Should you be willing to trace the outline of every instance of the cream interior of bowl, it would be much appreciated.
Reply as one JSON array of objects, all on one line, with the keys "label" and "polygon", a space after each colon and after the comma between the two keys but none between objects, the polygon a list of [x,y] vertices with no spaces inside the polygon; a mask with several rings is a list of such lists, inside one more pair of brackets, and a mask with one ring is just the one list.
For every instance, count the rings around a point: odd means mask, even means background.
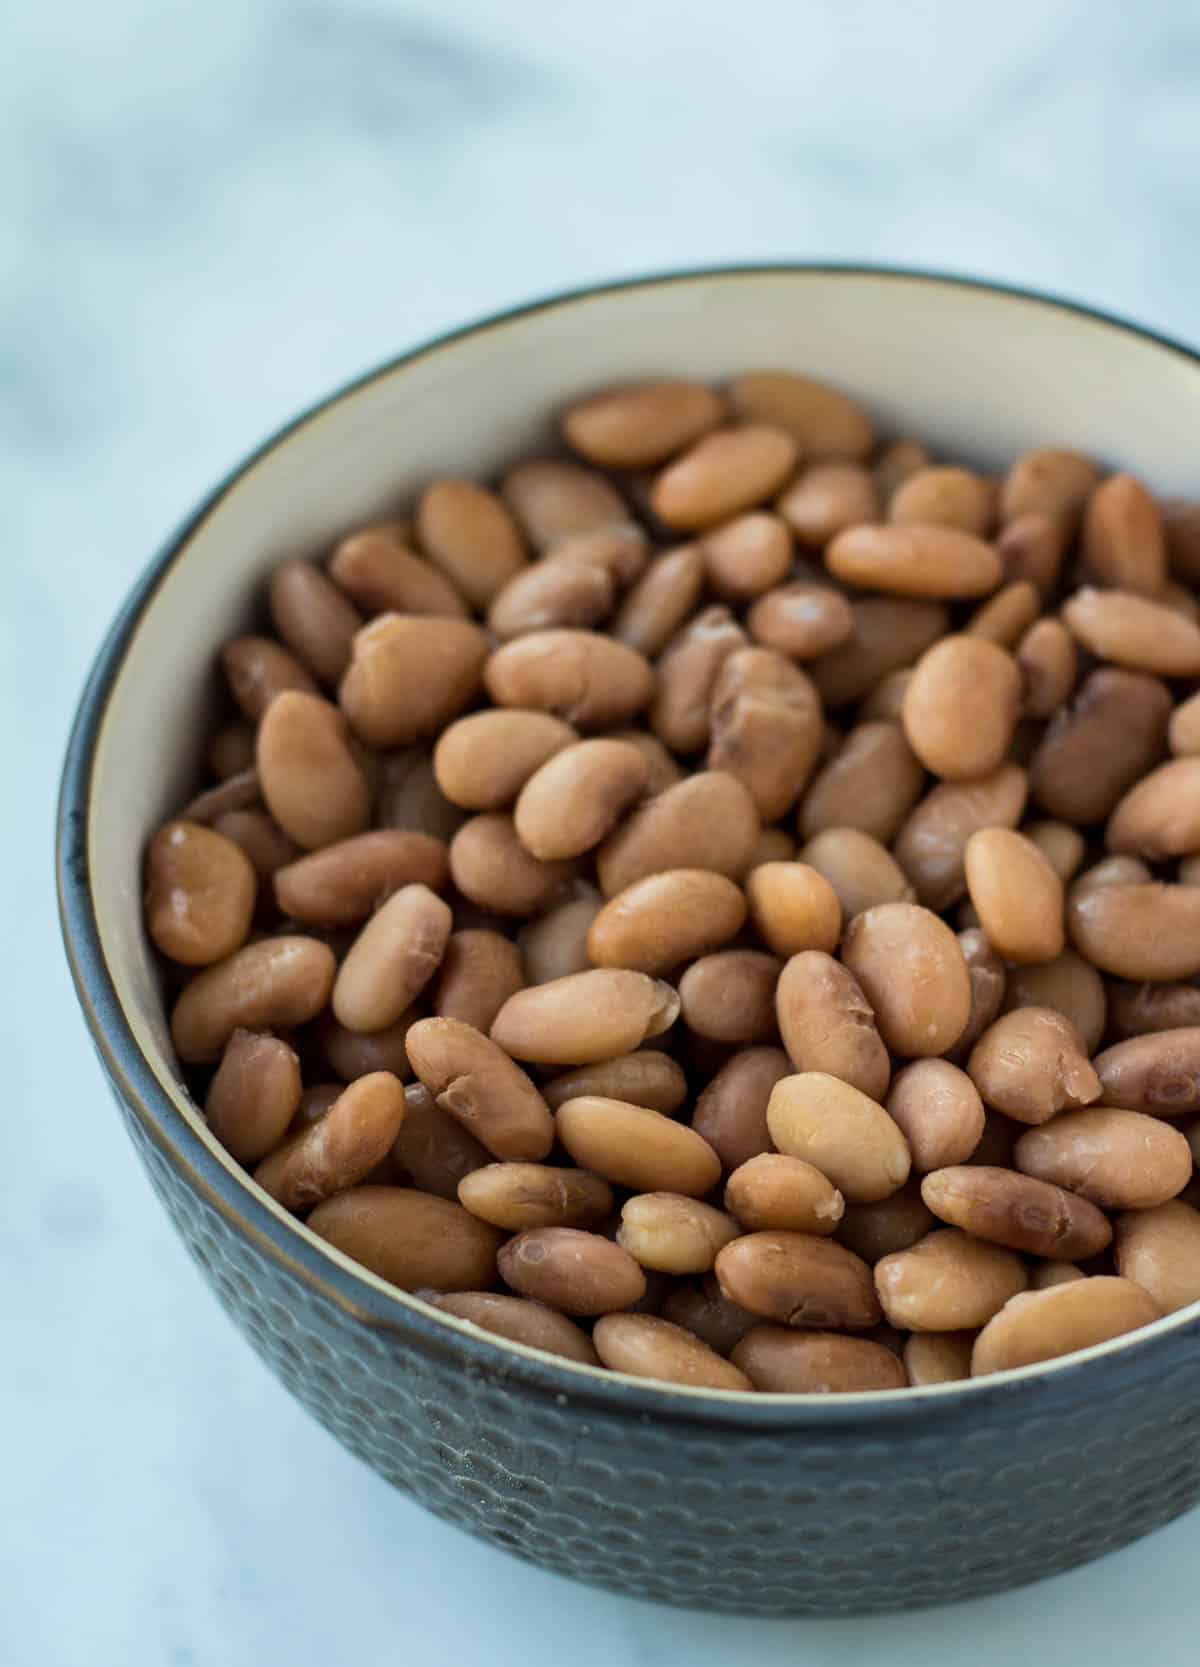
[{"label": "cream interior of bowl", "polygon": [[[425,481],[440,473],[492,478],[507,462],[550,441],[552,414],[574,395],[614,381],[668,373],[718,380],[744,368],[785,367],[830,380],[865,401],[885,432],[918,436],[938,455],[999,469],[1017,452],[1038,444],[1066,444],[1138,473],[1160,493],[1195,493],[1200,412],[1200,363],[1172,346],[1052,302],[938,279],[880,273],[785,270],[732,272],[646,281],[548,303],[430,346],[316,411],[240,472],[182,546],[141,617],[112,690],[94,759],[88,855],[99,931],[115,987],[134,1034],[157,1076],[201,1138],[249,1188],[254,1185],[213,1140],[180,1084],[141,916],[141,855],[149,831],[194,792],[206,720],[214,705],[214,648],[253,620],[264,576],[283,557],[320,557],[344,530],[405,508]],[[285,1217],[343,1266],[382,1288],[381,1283]]]}]

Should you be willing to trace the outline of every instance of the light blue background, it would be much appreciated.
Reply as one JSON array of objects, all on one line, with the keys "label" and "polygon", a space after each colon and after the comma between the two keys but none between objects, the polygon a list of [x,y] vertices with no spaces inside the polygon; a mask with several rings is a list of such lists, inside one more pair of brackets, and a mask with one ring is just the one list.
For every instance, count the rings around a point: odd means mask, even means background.
[{"label": "light blue background", "polygon": [[866,1623],[757,1623],[672,1613],[571,1586],[476,1544],[395,1495],[306,1418],[229,1327],[168,1229],[102,1090],[60,959],[50,888],[52,793],[66,725],[87,661],[118,601],[160,540],[208,485],[265,432],[332,385],[446,325],[556,287],[645,269],[751,257],[866,257],[967,270],[1066,291],[1199,338],[1200,12],[1179,0],[1006,0],[1001,6],[880,0],[425,1],[43,2],[6,7],[0,53],[0,722],[4,816],[0,1296],[0,1662],[5,1667],[326,1667],[331,1663],[529,1667],[735,1662],[999,1667],[1029,1655],[1064,1665],[1136,1659],[1172,1667],[1196,1661],[1198,1516],[1094,1568],[1020,1594],[954,1610]]}]

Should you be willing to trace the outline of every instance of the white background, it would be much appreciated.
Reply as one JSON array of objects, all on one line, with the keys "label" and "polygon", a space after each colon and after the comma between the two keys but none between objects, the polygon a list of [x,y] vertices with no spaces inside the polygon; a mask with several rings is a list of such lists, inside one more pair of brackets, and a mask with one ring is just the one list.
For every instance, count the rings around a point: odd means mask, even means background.
[{"label": "white background", "polygon": [[426,1],[214,0],[196,7],[153,0],[4,7],[0,60],[0,710],[4,903],[0,1237],[0,1662],[5,1667],[376,1667],[763,1663],[1009,1664],[1030,1654],[1063,1667],[1138,1658],[1165,1667],[1196,1661],[1200,1517],[1090,1569],[1016,1595],[951,1610],[863,1623],[758,1623],[657,1610],[534,1572],[425,1515],[338,1448],[265,1372],[199,1281],[135,1165],[86,1044],[58,946],[51,887],[51,805],[66,726],[90,653],[135,574],[196,498],[266,431],[334,384],[440,328],[549,289],[640,270],[751,257],[875,258],[977,272],[1054,288],[1199,338],[1200,12],[1176,0],[1009,0],[999,7],[911,0],[625,0]]}]

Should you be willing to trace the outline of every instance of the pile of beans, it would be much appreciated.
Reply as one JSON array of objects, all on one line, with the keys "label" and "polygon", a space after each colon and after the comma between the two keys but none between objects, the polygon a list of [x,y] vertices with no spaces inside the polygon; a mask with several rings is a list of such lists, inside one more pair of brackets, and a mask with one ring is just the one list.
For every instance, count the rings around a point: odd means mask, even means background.
[{"label": "pile of beans", "polygon": [[149,841],[145,922],[165,962],[174,1047],[214,1135],[283,1207],[378,1276],[489,1332],[578,1361],[684,1385],[770,1392],[900,1390],[1043,1361],[1133,1330],[1200,1297],[1200,612],[1200,506],[1156,501],[1141,482],[1066,449],[1026,452],[999,479],[932,459],[915,439],[879,440],[867,412],[839,391],[788,372],[749,372],[719,390],[683,381],[617,388],[583,399],[561,415],[562,452],[518,462],[494,488],[453,477],[430,482],[407,518],[355,530],[321,563],[288,559],[270,576],[261,631],[226,643],[218,655],[231,713],[207,744],[211,785]]}]

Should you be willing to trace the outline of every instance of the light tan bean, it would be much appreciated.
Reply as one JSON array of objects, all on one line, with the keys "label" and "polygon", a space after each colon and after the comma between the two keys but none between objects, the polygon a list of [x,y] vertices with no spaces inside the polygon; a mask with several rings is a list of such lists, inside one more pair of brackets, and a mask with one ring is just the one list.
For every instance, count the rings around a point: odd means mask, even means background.
[{"label": "light tan bean", "polygon": [[597,1321],[592,1336],[601,1361],[612,1370],[638,1377],[694,1388],[747,1391],[754,1387],[749,1378],[737,1367],[726,1360],[689,1331],[661,1318],[644,1314],[609,1313]]},{"label": "light tan bean", "polygon": [[1192,1175],[1192,1154],[1185,1136],[1167,1123],[1139,1112],[1102,1107],[1064,1112],[1043,1128],[1026,1131],[1018,1140],[1013,1154],[1016,1167],[1025,1173],[1067,1189],[1104,1208],[1121,1210],[1150,1208],[1176,1197]]},{"label": "light tan bean", "polygon": [[278,825],[299,846],[310,850],[361,833],[369,822],[369,787],[351,748],[345,721],[335,707],[319,697],[287,690],[276,697],[260,722],[257,743],[257,771],[265,803]]},{"label": "light tan bean", "polygon": [[550,459],[534,459],[519,464],[506,475],[501,488],[503,496],[530,542],[543,553],[568,536],[594,531],[617,522],[628,521],[628,510],[617,492],[601,474],[574,463]]},{"label": "light tan bean", "polygon": [[887,1346],[865,1338],[814,1330],[794,1331],[782,1326],[756,1325],[734,1347],[732,1358],[759,1391],[775,1393],[824,1394],[879,1392],[906,1388],[908,1381],[905,1366]]},{"label": "light tan bean", "polygon": [[510,511],[495,494],[468,480],[444,479],[432,482],[423,493],[417,506],[417,531],[424,552],[474,607],[484,609],[508,580],[524,566],[526,558],[522,538]]},{"label": "light tan bean", "polygon": [[806,840],[830,827],[852,827],[870,835],[885,845],[891,842],[919,798],[925,781],[923,768],[913,752],[900,725],[893,722],[865,722],[851,730],[840,750],[809,786],[801,804],[798,829]]},{"label": "light tan bean", "polygon": [[752,1312],[789,1327],[861,1330],[877,1324],[882,1316],[868,1267],[859,1257],[825,1237],[774,1230],[743,1235],[724,1247],[716,1259],[715,1272],[725,1296]]},{"label": "light tan bean", "polygon": [[964,627],[965,634],[972,638],[982,638],[1008,650],[1014,650],[1037,619],[1041,609],[1041,600],[1037,588],[1030,580],[1011,581],[977,608]]},{"label": "light tan bean", "polygon": [[616,586],[610,574],[601,567],[548,557],[516,574],[494,598],[488,613],[488,628],[504,642],[529,633],[558,627],[591,628],[608,618],[616,601]]},{"label": "light tan bean", "polygon": [[438,1296],[435,1304],[440,1310],[496,1336],[586,1365],[599,1366],[599,1358],[587,1334],[565,1316],[528,1299],[487,1292],[460,1292]]},{"label": "light tan bean", "polygon": [[993,518],[996,494],[992,483],[964,468],[953,466],[930,466],[914,471],[898,488],[888,502],[888,520],[894,523],[947,526],[980,537],[986,537]]},{"label": "light tan bean", "polygon": [[956,1331],[984,1326],[1014,1296],[1026,1289],[1028,1275],[1019,1257],[1011,1251],[973,1237],[955,1228],[936,1229],[909,1249],[883,1257],[874,1267],[875,1284],[884,1314],[891,1323],[906,1331]]},{"label": "light tan bean", "polygon": [[1090,1103],[1100,1096],[1100,1082],[1088,1059],[1081,1036],[1063,1015],[1048,1008],[1022,1007],[1000,1017],[984,1032],[970,1054],[966,1069],[986,1105],[1024,1124],[1044,1123],[1060,1111]]},{"label": "light tan bean", "polygon": [[976,1334],[971,1331],[937,1333],[912,1333],[905,1340],[903,1359],[909,1385],[915,1388],[966,1380],[970,1375],[971,1352]]},{"label": "light tan bean", "polygon": [[243,636],[226,643],[221,652],[222,668],[234,699],[245,717],[256,724],[277,694],[290,690],[314,695],[318,693],[317,684],[304,665],[272,638],[257,636]]},{"label": "light tan bean", "polygon": [[822,735],[820,700],[809,678],[783,656],[767,649],[747,648],[734,651],[724,661],[713,683],[710,707],[710,744],[707,759],[709,770],[728,772],[746,786],[764,823],[781,818],[798,798],[817,764]]},{"label": "light tan bean", "polygon": [[744,785],[726,772],[704,771],[693,774],[636,809],[603,843],[597,852],[597,872],[604,895],[611,897],[647,875],[678,868],[701,868],[740,880],[749,865],[761,826],[753,799]]},{"label": "light tan bean", "polygon": [[655,683],[654,671],[640,654],[611,638],[587,631],[561,629],[533,632],[499,648],[490,656],[483,676],[489,693],[498,706],[548,711],[583,729],[605,728],[626,722],[650,702]]},{"label": "light tan bean", "polygon": [[668,1030],[679,1014],[679,997],[669,985],[641,973],[622,969],[595,969],[564,977],[515,993],[505,1004],[492,1025],[491,1038],[512,1057],[549,1065],[578,1066],[610,1060],[639,1048],[647,1039]]},{"label": "light tan bean", "polygon": [[665,525],[685,530],[698,530],[716,525],[771,498],[791,475],[800,452],[795,442],[785,430],[765,424],[750,423],[741,427],[721,430],[702,437],[658,475],[650,497],[654,513]]},{"label": "light tan bean", "polygon": [[286,646],[324,683],[335,687],[349,664],[352,640],[364,621],[347,596],[312,563],[292,559],[275,568],[268,585],[268,603],[275,630]]},{"label": "light tan bean", "polygon": [[1168,727],[1168,742],[1170,750],[1174,755],[1188,757],[1200,754],[1200,692],[1181,701],[1172,712]]},{"label": "light tan bean", "polygon": [[589,462],[605,468],[646,468],[662,462],[719,424],[724,414],[724,404],[719,395],[701,383],[684,381],[660,381],[607,389],[571,406],[563,413],[562,428],[566,442]]},{"label": "light tan bean", "polygon": [[668,1114],[679,1111],[687,1097],[687,1082],[681,1067],[666,1054],[656,1049],[648,1048],[566,1073],[542,1085],[542,1092],[552,1111],[569,1099],[590,1096],[621,1100]]},{"label": "light tan bean", "polygon": [[357,736],[373,747],[400,747],[434,735],[476,699],[489,640],[477,625],[465,620],[384,613],[372,621],[354,636],[352,661],[341,683],[340,702]]},{"label": "light tan bean", "polygon": [[737,1167],[727,1181],[724,1197],[726,1209],[748,1230],[780,1229],[824,1236],[832,1234],[844,1215],[845,1199],[825,1174],[809,1162],[788,1154],[764,1151]]},{"label": "light tan bean", "polygon": [[435,1016],[457,1019],[486,1034],[498,1012],[510,995],[527,986],[520,953],[513,941],[496,932],[484,929],[466,929],[451,934],[447,941],[432,999]]},{"label": "light tan bean", "polygon": [[341,589],[368,615],[386,612],[461,618],[469,611],[459,590],[442,571],[411,551],[391,524],[364,529],[339,543],[329,563],[329,573]]},{"label": "light tan bean", "polygon": [[762,370],[743,373],[730,382],[729,397],[736,412],[745,420],[775,424],[794,436],[807,460],[862,460],[874,448],[874,428],[864,408],[840,389],[790,371]]},{"label": "light tan bean", "polygon": [[925,1176],[921,1196],[938,1218],[978,1238],[1038,1257],[1068,1260],[1076,1257],[1085,1259],[1100,1254],[1112,1241],[1112,1228],[1102,1212],[1083,1198],[1056,1186],[1007,1169],[980,1165],[945,1167]]},{"label": "light tan bean", "polygon": [[712,530],[702,538],[700,546],[704,558],[708,582],[713,592],[724,601],[741,604],[762,595],[781,583],[788,575],[792,560],[792,537],[787,523],[778,516],[764,511],[755,511],[738,517]]},{"label": "light tan bean", "polygon": [[1027,579],[1035,585],[1043,597],[1048,596],[1057,585],[1067,543],[1067,535],[1061,522],[1051,515],[1034,511],[1025,513],[1006,523],[994,543],[1009,580]]},{"label": "light tan bean", "polygon": [[611,633],[619,641],[649,658],[661,653],[694,610],[702,595],[707,569],[704,553],[698,545],[688,544],[657,557],[627,594],[611,625]]},{"label": "light tan bean", "polygon": [[1159,679],[1119,670],[1099,669],[1087,676],[1070,706],[1055,715],[1030,765],[1030,784],[1035,797],[1045,811],[1068,822],[1086,824],[1106,818],[1123,793],[1161,757],[1171,705],[1169,692]]},{"label": "light tan bean", "polygon": [[698,957],[684,972],[679,982],[682,1020],[693,1034],[720,1043],[739,1045],[770,1040],[776,1037],[775,993],[783,962],[776,957],[756,950],[734,949]]},{"label": "light tan bean", "polygon": [[1122,1214],[1116,1222],[1116,1261],[1119,1274],[1144,1290],[1162,1313],[1172,1313],[1200,1299],[1200,1211],[1176,1199],[1148,1209],[1140,1209]]},{"label": "light tan bean", "polygon": [[874,1101],[883,1099],[891,1073],[891,1063],[877,1027],[873,1010],[852,972],[831,956],[819,951],[805,951],[790,958],[780,976],[776,992],[777,1017],[784,1045],[797,1071],[825,1073],[850,1085]]},{"label": "light tan bean", "polygon": [[389,753],[382,762],[377,820],[381,828],[417,831],[447,842],[465,820],[465,813],[446,798],[438,787],[430,754],[422,748],[414,747]]},{"label": "light tan bean", "polygon": [[954,933],[934,913],[910,903],[890,903],[875,906],[854,917],[848,926],[842,946],[842,960],[859,983],[875,1013],[880,1034],[889,1050],[906,1057],[939,1055],[955,1044],[965,1027],[971,1012],[971,985],[965,961]]},{"label": "light tan bean", "polygon": [[623,1204],[616,1240],[644,1267],[675,1275],[708,1273],[720,1249],[740,1233],[738,1223],[722,1211],[691,1196],[659,1191],[632,1196]]},{"label": "light tan bean", "polygon": [[817,658],[809,668],[825,705],[834,708],[863,698],[892,672],[911,665],[948,629],[948,612],[941,602],[887,597],[852,598],[853,631],[848,640]]},{"label": "light tan bean", "polygon": [[1036,1364],[1066,1355],[1137,1329],[1160,1317],[1156,1303],[1136,1285],[1122,1278],[1093,1277],[1022,1295],[1014,1299],[982,1330],[971,1354],[973,1377]]},{"label": "light tan bean", "polygon": [[1041,448],[1025,452],[1013,462],[1001,486],[1001,518],[1007,523],[1030,513],[1047,515],[1060,523],[1068,534],[1074,531],[1088,498],[1100,481],[1099,471],[1090,459],[1077,452],[1060,448]]},{"label": "light tan bean", "polygon": [[538,1227],[557,1226],[593,1227],[604,1220],[614,1206],[611,1188],[599,1177],[580,1170],[560,1168],[535,1163],[509,1162],[486,1164],[463,1177],[458,1188],[458,1199],[473,1215],[509,1232],[519,1232]]},{"label": "light tan bean", "polygon": [[503,1235],[450,1201],[406,1188],[387,1186],[360,1186],[325,1201],[309,1216],[308,1227],[336,1248],[400,1290],[473,1291],[495,1282],[497,1254]]},{"label": "light tan bean", "polygon": [[985,1125],[984,1108],[974,1085],[964,1071],[942,1059],[920,1059],[903,1068],[894,1078],[886,1102],[886,1110],[906,1138],[915,1171],[920,1174],[967,1162],[981,1140]]},{"label": "light tan bean", "polygon": [[703,609],[668,646],[657,667],[658,688],[650,713],[650,723],[659,740],[679,754],[700,751],[709,741],[713,691],[724,660],[746,644],[745,634],[725,605]]},{"label": "light tan bean", "polygon": [[1106,831],[1106,843],[1110,851],[1138,854],[1153,863],[1200,851],[1200,758],[1183,757],[1159,766],[1126,791],[1111,814]]},{"label": "light tan bean", "polygon": [[660,974],[728,942],[741,929],[746,917],[746,901],[740,887],[726,877],[705,869],[673,869],[639,879],[612,898],[593,920],[588,935],[588,953],[594,966],[631,968],[644,973]]},{"label": "light tan bean", "polygon": [[179,1057],[188,1064],[217,1060],[235,1029],[289,1029],[316,1017],[328,1000],[337,966],[331,950],[317,940],[299,936],[278,936],[245,946],[228,958],[194,975],[176,1001],[171,1020],[172,1039]]},{"label": "light tan bean", "polygon": [[223,960],[242,946],[250,929],[258,890],[254,866],[240,846],[220,833],[192,821],[176,820],[163,825],[150,840],[146,853],[144,909],[147,931],[159,950],[175,962],[190,967],[206,966]]},{"label": "light tan bean", "polygon": [[486,811],[506,809],[514,803],[526,782],[546,762],[578,740],[577,732],[568,724],[544,711],[486,710],[460,718],[443,731],[434,748],[433,767],[439,788],[451,802],[471,810]]},{"label": "light tan bean", "polygon": [[943,910],[958,900],[966,890],[964,855],[967,842],[973,833],[987,827],[1016,827],[1024,811],[1027,791],[1026,772],[1015,764],[1003,764],[995,772],[976,781],[939,784],[919,802],[897,835],[894,847],[896,860],[915,888],[918,898],[928,908]]},{"label": "light tan bean", "polygon": [[430,1018],[414,1024],[408,1035],[407,1048],[414,1071],[434,1097],[439,1108],[457,1118],[495,1157],[508,1161],[538,1161],[546,1156],[554,1141],[554,1124],[550,1112],[531,1080],[496,1043],[468,1025],[451,1018]]},{"label": "light tan bean", "polygon": [[238,1028],[230,1037],[204,1103],[207,1123],[218,1139],[239,1162],[248,1166],[257,1162],[281,1142],[300,1104],[302,1090],[299,1059],[293,1050],[279,1038]]},{"label": "light tan bean", "polygon": [[1042,853],[1065,886],[1079,870],[1086,853],[1086,841],[1080,831],[1066,823],[1054,821],[1042,821],[1027,826],[1022,832]]},{"label": "light tan bean", "polygon": [[753,640],[799,661],[816,659],[848,642],[854,633],[855,616],[850,602],[830,585],[799,580],[768,590],[754,601],[746,616],[746,627]]},{"label": "light tan bean", "polygon": [[641,753],[626,742],[602,738],[580,741],[556,753],[535,771],[522,788],[514,811],[514,825],[523,846],[542,862],[577,857],[595,846],[608,834],[622,815],[646,790],[650,768]]},{"label": "light tan bean", "polygon": [[1078,658],[1073,640],[1059,620],[1042,617],[1023,634],[1016,650],[1016,660],[1022,679],[1024,716],[1039,719],[1048,719],[1069,700],[1075,686]]},{"label": "light tan bean", "polygon": [[497,812],[473,816],[455,835],[449,847],[450,873],[457,888],[476,905],[497,914],[520,917],[541,913],[566,888],[576,870],[570,862],[542,862],[530,854],[519,839],[512,816]]},{"label": "light tan bean", "polygon": [[405,1087],[406,1117],[392,1149],[392,1160],[422,1192],[456,1202],[458,1185],[467,1174],[490,1163],[493,1155],[454,1117],[442,1110],[423,1083],[415,1082]]},{"label": "light tan bean", "polygon": [[903,699],[902,720],[907,741],[926,768],[947,780],[975,780],[999,768],[1013,738],[1021,697],[1021,676],[1011,653],[984,638],[950,635],[933,646],[919,659]]},{"label": "light tan bean", "polygon": [[389,1152],[402,1125],[406,1108],[403,1086],[396,1077],[385,1071],[367,1075],[345,1088],[322,1118],[297,1134],[261,1162],[254,1172],[255,1181],[286,1209],[301,1212],[362,1181]]},{"label": "light tan bean", "polygon": [[206,750],[206,764],[211,774],[220,782],[253,767],[255,746],[254,732],[250,724],[240,719],[235,719],[219,728],[210,741]]},{"label": "light tan bean", "polygon": [[1096,1057],[1094,1064],[1107,1103],[1152,1115],[1175,1117],[1200,1111],[1200,1027],[1190,1026],[1164,1030],[1160,1028],[1157,1034],[1138,1036],[1110,1047]]},{"label": "light tan bean", "polygon": [[772,1150],[766,1119],[767,1104],[775,1084],[793,1069],[784,1051],[773,1047],[753,1047],[736,1052],[713,1076],[698,1098],[691,1124],[717,1153],[726,1174],[754,1157]]},{"label": "light tan bean", "polygon": [[540,1228],[521,1233],[505,1243],[499,1254],[499,1270],[506,1283],[522,1294],[571,1315],[593,1316],[625,1309],[640,1301],[646,1292],[646,1277],[637,1262],[620,1246],[600,1235],[571,1228]]},{"label": "light tan bean", "polygon": [[1083,586],[1062,605],[1063,620],[1076,639],[1096,657],[1129,669],[1171,677],[1195,677],[1200,675],[1200,625],[1167,605],[1127,590],[1100,590]]},{"label": "light tan bean", "polygon": [[1061,880],[1037,846],[1020,834],[1008,828],[990,828],[977,831],[968,840],[963,857],[969,895],[983,928],[998,954],[1013,963],[1040,964],[1053,961],[1062,954],[1065,942],[1063,886]]},{"label": "light tan bean", "polygon": [[445,886],[449,873],[446,846],[441,840],[410,830],[378,829],[338,842],[289,863],[275,872],[274,887],[278,907],[285,916],[310,925],[331,928],[357,924],[404,886],[417,884],[436,890]]},{"label": "light tan bean", "polygon": [[837,895],[845,919],[849,920],[865,910],[880,904],[913,901],[913,890],[905,874],[889,851],[871,834],[852,827],[829,827],[811,837],[800,851],[800,858],[824,877]]},{"label": "light tan bean", "polygon": [[725,1297],[714,1275],[708,1274],[698,1279],[674,1281],[663,1303],[662,1316],[697,1336],[719,1354],[727,1354],[751,1326],[757,1323],[757,1318]]},{"label": "light tan bean", "polygon": [[1082,547],[1085,566],[1100,584],[1154,596],[1163,590],[1167,577],[1166,533],[1156,504],[1146,487],[1131,474],[1121,473],[1108,477],[1091,493],[1085,510],[1082,533]]},{"label": "light tan bean", "polygon": [[560,1142],[577,1163],[619,1185],[638,1191],[669,1191],[702,1198],[720,1179],[720,1162],[713,1148],[696,1131],[655,1111],[615,1100],[590,1095],[561,1103],[554,1117]]},{"label": "light tan bean", "polygon": [[1068,897],[1067,924],[1071,940],[1080,953],[1101,970],[1125,979],[1161,982],[1190,978],[1200,971],[1200,887],[1153,882],[1098,885],[1084,884],[1080,878]]},{"label": "light tan bean", "polygon": [[406,1081],[411,1075],[406,1046],[408,1031],[419,1016],[418,1010],[410,1010],[388,1027],[370,1034],[355,1032],[339,1024],[331,1013],[324,1015],[319,1026],[319,1039],[322,1052],[333,1073],[347,1083],[382,1069]]},{"label": "light tan bean", "polygon": [[922,1199],[917,1180],[914,1176],[905,1186],[887,1198],[868,1204],[847,1204],[843,1218],[835,1231],[836,1239],[872,1266],[883,1257],[912,1247],[937,1225],[935,1218]]},{"label": "light tan bean", "polygon": [[887,505],[895,493],[911,476],[929,465],[931,459],[925,447],[917,440],[910,438],[902,438],[886,446],[879,454],[873,466],[873,471],[882,501]]},{"label": "light tan bean", "polygon": [[869,470],[860,464],[841,462],[818,462],[804,469],[798,477],[778,498],[776,508],[803,544],[820,550],[844,528],[878,520],[880,510],[875,481]]},{"label": "light tan bean", "polygon": [[1097,1048],[1105,1030],[1107,1003],[1104,982],[1094,968],[1073,950],[1067,949],[1054,960],[1043,965],[1011,968],[1007,982],[1004,1004],[1004,1011],[1030,1006],[1054,1009],[1066,1017],[1079,1034],[1089,1055]]},{"label": "light tan bean", "polygon": [[773,1089],[766,1113],[769,1132],[778,1151],[813,1164],[852,1203],[874,1202],[897,1191],[909,1176],[911,1158],[904,1134],[879,1103],[847,1083],[822,1072],[804,1072],[784,1079]]},{"label": "light tan bean", "polygon": [[538,985],[590,969],[591,964],[587,949],[587,938],[591,923],[604,904],[599,895],[586,890],[584,894],[572,898],[523,926],[518,935],[518,944],[527,973],[527,984]]},{"label": "light tan bean", "polygon": [[[1108,987],[1108,1022],[1111,1034],[1118,1041],[1125,1041],[1150,1033],[1180,1029],[1200,1028],[1200,989],[1193,984],[1132,984],[1110,981]],[[1117,1103],[1126,1103],[1123,1094],[1113,1091],[1106,1096]],[[1133,1109],[1153,1111],[1153,1106],[1138,1103]]]},{"label": "light tan bean", "polygon": [[984,597],[997,588],[1003,577],[1003,563],[993,547],[971,534],[944,525],[854,526],[836,535],[826,550],[826,563],[831,574],[851,587],[911,598],[957,600]]},{"label": "light tan bean", "polygon": [[833,954],[842,931],[842,911],[838,896],[830,882],[814,868],[804,862],[764,862],[751,870],[745,886],[755,930],[773,952],[786,957],[810,949]]},{"label": "light tan bean", "polygon": [[397,1022],[439,969],[452,926],[452,913],[448,905],[425,885],[407,885],[388,899],[364,925],[343,960],[334,985],[332,1003],[337,1020],[346,1028],[361,1032],[377,1032]]}]

